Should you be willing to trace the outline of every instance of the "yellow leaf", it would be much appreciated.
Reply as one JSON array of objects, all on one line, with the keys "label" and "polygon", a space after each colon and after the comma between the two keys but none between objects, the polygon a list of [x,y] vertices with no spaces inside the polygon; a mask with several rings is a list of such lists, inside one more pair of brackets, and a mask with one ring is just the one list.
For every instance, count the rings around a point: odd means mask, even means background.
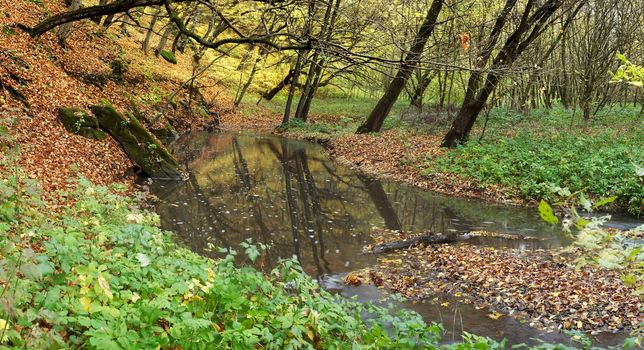
[{"label": "yellow leaf", "polygon": [[491,313],[487,315],[490,318],[496,320],[503,316],[503,314],[498,312],[493,312],[495,313]]},{"label": "yellow leaf", "polygon": [[6,335],[6,329],[8,329],[9,325],[8,321],[4,320],[5,319],[0,319],[0,344],[2,344],[8,341],[8,337]]},{"label": "yellow leaf", "polygon": [[140,295],[137,293],[133,293],[133,294],[130,299],[133,303],[135,303],[140,299]]},{"label": "yellow leaf", "polygon": [[109,299],[111,299],[114,297],[113,296],[110,290],[109,282],[104,278],[102,274],[99,274],[98,279],[98,281],[99,285]]},{"label": "yellow leaf", "polygon": [[80,303],[81,301],[82,307],[84,312],[90,312],[90,308],[91,300],[88,298],[83,296],[83,297],[80,298]]},{"label": "yellow leaf", "polygon": [[308,338],[309,336],[309,339],[313,341],[315,338],[313,330],[309,327],[309,329],[308,327],[306,331]]},{"label": "yellow leaf", "polygon": [[445,302],[443,303],[439,304],[444,307],[449,307],[449,302]]}]

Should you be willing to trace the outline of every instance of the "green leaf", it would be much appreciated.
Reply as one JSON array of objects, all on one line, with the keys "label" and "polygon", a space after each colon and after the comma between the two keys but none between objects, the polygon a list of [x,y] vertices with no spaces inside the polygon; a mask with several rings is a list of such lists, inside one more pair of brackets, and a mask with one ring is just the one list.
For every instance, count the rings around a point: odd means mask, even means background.
[{"label": "green leaf", "polygon": [[141,267],[145,267],[147,266],[151,263],[151,259],[145,254],[141,253],[137,253],[136,256],[136,257],[139,262]]},{"label": "green leaf", "polygon": [[644,167],[642,167],[636,164],[633,164],[635,168],[635,171],[638,177],[644,177]]},{"label": "green leaf", "polygon": [[541,200],[541,201],[538,208],[539,212],[540,215],[543,220],[551,224],[558,224],[559,220],[554,214],[553,211],[552,207],[547,203],[545,201]]},{"label": "green leaf", "polygon": [[592,209],[596,209],[603,206],[611,203],[615,201],[618,197],[617,196],[613,196],[611,197],[605,198],[595,203],[595,204],[592,208]]},{"label": "green leaf", "polygon": [[575,225],[576,227],[581,230],[582,229],[586,227],[586,226],[591,222],[581,217],[580,217],[576,220]]},{"label": "green leaf", "polygon": [[601,266],[608,269],[620,269],[622,260],[615,252],[607,250],[602,250],[599,254],[597,258],[597,263]]},{"label": "green leaf", "polygon": [[625,274],[627,275],[623,275],[621,278],[625,285],[631,287],[635,287],[637,284],[637,277],[633,274]]}]

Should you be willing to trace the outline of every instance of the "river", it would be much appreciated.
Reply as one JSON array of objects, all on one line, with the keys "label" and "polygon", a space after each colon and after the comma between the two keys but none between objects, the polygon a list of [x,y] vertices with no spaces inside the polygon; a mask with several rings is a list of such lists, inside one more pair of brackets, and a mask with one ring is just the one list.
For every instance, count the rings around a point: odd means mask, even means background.
[{"label": "river", "polygon": [[[372,286],[350,287],[341,282],[347,272],[369,266],[375,262],[375,256],[362,253],[363,247],[371,242],[370,235],[374,227],[411,231],[432,231],[436,233],[466,233],[472,230],[485,230],[503,233],[536,236],[542,240],[514,240],[492,237],[470,239],[467,244],[503,246],[527,250],[556,248],[571,243],[559,229],[543,222],[535,209],[500,205],[478,200],[452,197],[428,192],[404,184],[378,180],[339,165],[331,160],[320,145],[273,136],[248,134],[199,132],[185,136],[173,144],[173,151],[181,157],[191,172],[187,182],[154,181],[149,186],[150,192],[159,198],[154,207],[160,215],[164,228],[174,231],[187,246],[198,253],[214,257],[219,256],[212,246],[238,248],[239,243],[251,238],[254,244],[263,243],[271,246],[258,262],[260,268],[269,268],[280,258],[296,258],[307,272],[328,290],[365,301],[380,301],[385,293]],[[409,304],[403,305],[420,313],[427,322],[441,322],[446,330],[445,341],[459,340],[463,331],[497,339],[506,338],[509,344],[534,343],[533,337],[548,341],[570,343],[570,338],[562,334],[542,332],[507,316],[494,320],[488,317],[489,309],[477,310],[473,305],[460,302],[449,296],[437,295],[439,302]],[[605,345],[619,343],[625,334],[605,334],[597,338],[598,343]],[[639,222],[628,218],[614,218],[610,225],[622,228],[635,227]],[[448,308],[439,305],[445,301],[451,301]]]}]

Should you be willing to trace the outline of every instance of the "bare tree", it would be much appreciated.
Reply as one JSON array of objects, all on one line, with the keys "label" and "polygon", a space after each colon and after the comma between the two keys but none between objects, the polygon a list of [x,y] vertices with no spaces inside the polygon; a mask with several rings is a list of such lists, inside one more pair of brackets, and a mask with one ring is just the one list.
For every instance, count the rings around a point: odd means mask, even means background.
[{"label": "bare tree", "polygon": [[358,133],[376,132],[380,130],[384,121],[388,115],[410,76],[418,63],[421,55],[426,43],[435,27],[437,19],[443,5],[443,0],[434,0],[428,11],[424,21],[420,28],[406,57],[396,75],[390,84],[385,93],[374,108],[366,121],[357,130]]}]

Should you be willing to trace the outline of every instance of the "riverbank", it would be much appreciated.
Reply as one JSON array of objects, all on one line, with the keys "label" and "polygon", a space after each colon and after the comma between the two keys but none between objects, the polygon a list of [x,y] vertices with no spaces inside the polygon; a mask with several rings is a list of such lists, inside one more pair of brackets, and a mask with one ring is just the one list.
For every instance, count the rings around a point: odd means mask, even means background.
[{"label": "riverbank", "polygon": [[[565,117],[574,118],[574,114],[557,109],[542,115],[508,115],[497,110],[498,116],[490,118],[486,139],[475,140],[456,150],[448,150],[440,147],[445,125],[434,125],[421,122],[412,125],[395,115],[390,117],[380,133],[358,135],[354,133],[360,121],[360,117],[338,117],[334,115],[314,115],[308,123],[296,121],[280,128],[281,116],[268,112],[222,119],[222,127],[231,130],[257,130],[261,132],[274,132],[283,136],[321,143],[333,158],[344,165],[373,176],[407,183],[428,190],[450,195],[481,199],[506,204],[534,207],[543,199],[552,202],[568,202],[574,199],[574,193],[583,192],[593,200],[615,196],[619,199],[613,204],[602,209],[637,216],[644,210],[644,188],[636,166],[644,161],[644,146],[636,131],[644,127],[636,109],[627,109],[624,115],[609,111],[596,118],[579,133],[570,133],[571,121]],[[472,134],[483,134],[483,125],[477,125]],[[566,164],[561,164],[561,159],[566,159]]]}]

